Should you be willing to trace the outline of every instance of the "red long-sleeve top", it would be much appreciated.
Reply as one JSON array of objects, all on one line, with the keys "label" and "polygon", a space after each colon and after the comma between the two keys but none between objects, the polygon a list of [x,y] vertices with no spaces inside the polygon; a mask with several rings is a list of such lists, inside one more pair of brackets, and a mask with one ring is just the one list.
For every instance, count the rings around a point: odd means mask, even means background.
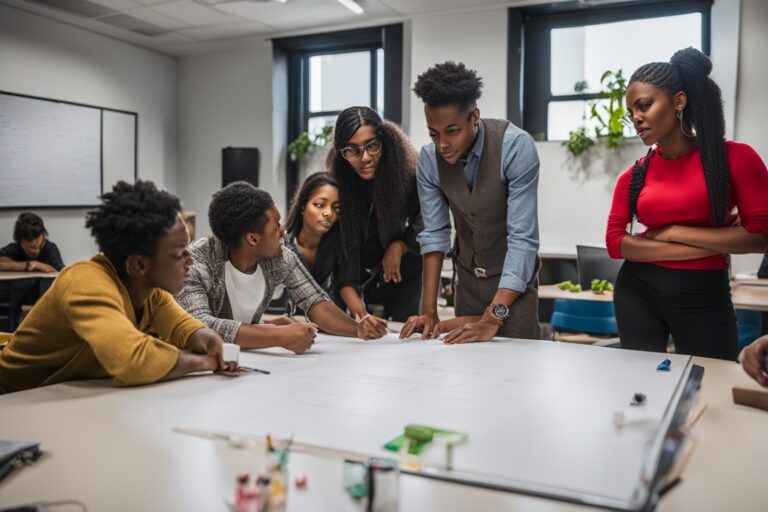
[{"label": "red long-sleeve top", "polygon": [[[666,160],[662,157],[661,148],[657,147],[648,167],[645,182],[638,197],[637,206],[638,220],[649,229],[672,225],[711,227],[711,211],[700,154],[697,148],[673,160]],[[768,234],[768,170],[759,155],[749,145],[726,140],[726,149],[729,165],[731,182],[728,202],[730,211],[736,207],[744,229],[751,233],[762,232]],[[621,241],[628,234],[627,227],[631,220],[629,205],[629,188],[632,165],[619,176],[615,189],[606,231],[606,244],[610,257],[623,258],[620,247]],[[700,270],[726,269],[726,255],[715,255],[704,258],[680,261],[657,261],[651,262],[667,268]]]}]

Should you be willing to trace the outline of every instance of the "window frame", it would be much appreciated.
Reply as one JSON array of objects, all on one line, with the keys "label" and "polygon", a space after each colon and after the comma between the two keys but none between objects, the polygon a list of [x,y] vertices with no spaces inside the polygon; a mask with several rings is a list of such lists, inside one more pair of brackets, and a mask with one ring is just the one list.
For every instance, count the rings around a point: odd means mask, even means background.
[{"label": "window frame", "polygon": [[367,51],[370,56],[370,88],[369,92],[372,104],[375,105],[377,101],[378,83],[378,56],[377,51],[384,48],[382,45],[371,45],[350,49],[342,49],[330,51],[324,51],[316,50],[303,52],[301,57],[303,69],[302,74],[304,81],[301,87],[303,95],[302,102],[303,108],[299,123],[303,131],[308,130],[309,119],[313,117],[322,117],[334,115],[338,116],[343,110],[334,110],[311,112],[310,107],[310,75],[309,62],[311,57]]},{"label": "window frame", "polygon": [[[332,32],[273,39],[273,106],[279,111],[284,109],[287,113],[287,142],[293,141],[299,134],[307,129],[309,117],[339,114],[335,111],[309,113],[309,56],[322,55],[367,50],[372,52],[371,102],[376,105],[377,61],[376,49],[382,48],[384,52],[384,108],[383,117],[398,124],[402,122],[403,38],[403,23]],[[298,179],[300,172],[298,161],[293,162],[286,158],[286,204],[289,204],[299,184]]]},{"label": "window frame", "polygon": [[[642,2],[630,2],[603,7],[584,6],[580,1],[512,9],[509,14],[510,27],[519,26],[522,35],[518,37],[518,46],[515,52],[521,55],[522,62],[517,69],[522,69],[522,77],[509,66],[509,84],[517,84],[517,91],[522,90],[519,114],[514,118],[513,102],[508,102],[508,113],[511,119],[515,119],[522,123],[522,127],[539,140],[547,140],[548,126],[548,107],[550,102],[595,100],[600,98],[600,93],[576,93],[564,95],[553,95],[551,91],[551,30],[615,22],[637,20],[695,13],[701,13],[701,48],[704,54],[711,55],[711,10],[712,0],[658,0]],[[515,40],[510,36],[510,54],[513,54]]]}]

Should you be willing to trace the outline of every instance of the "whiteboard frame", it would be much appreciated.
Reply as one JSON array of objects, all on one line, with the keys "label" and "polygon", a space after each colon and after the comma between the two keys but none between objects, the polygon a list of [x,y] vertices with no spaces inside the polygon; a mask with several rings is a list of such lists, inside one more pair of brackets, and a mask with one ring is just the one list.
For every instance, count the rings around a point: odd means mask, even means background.
[{"label": "whiteboard frame", "polygon": [[[100,119],[100,164],[99,177],[100,181],[99,190],[104,191],[104,112],[107,111],[134,116],[134,172],[133,176],[134,182],[138,179],[138,113],[130,111],[57,99],[23,94],[7,91],[0,90],[0,95],[12,96],[29,99],[70,105],[98,110]],[[7,211],[27,209],[80,209],[98,206],[98,200],[93,203],[76,205],[57,205],[47,204],[43,205],[37,204],[5,206],[0,204],[0,211]]]}]

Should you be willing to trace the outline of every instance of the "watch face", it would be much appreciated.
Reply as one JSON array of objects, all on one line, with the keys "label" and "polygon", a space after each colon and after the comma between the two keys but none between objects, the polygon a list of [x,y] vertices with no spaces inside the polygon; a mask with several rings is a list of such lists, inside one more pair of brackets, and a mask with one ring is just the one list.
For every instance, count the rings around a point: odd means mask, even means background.
[{"label": "watch face", "polygon": [[509,312],[509,308],[506,305],[502,304],[498,304],[496,305],[495,305],[492,311],[494,315],[498,318],[503,319],[507,318]]}]

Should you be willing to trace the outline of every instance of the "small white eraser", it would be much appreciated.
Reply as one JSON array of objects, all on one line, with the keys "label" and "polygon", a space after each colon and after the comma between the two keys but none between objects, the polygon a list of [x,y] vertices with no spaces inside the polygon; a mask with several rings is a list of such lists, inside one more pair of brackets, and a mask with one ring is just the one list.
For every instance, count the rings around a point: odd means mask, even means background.
[{"label": "small white eraser", "polygon": [[223,346],[223,358],[225,362],[239,362],[240,346],[236,344],[232,343],[225,343]]}]

